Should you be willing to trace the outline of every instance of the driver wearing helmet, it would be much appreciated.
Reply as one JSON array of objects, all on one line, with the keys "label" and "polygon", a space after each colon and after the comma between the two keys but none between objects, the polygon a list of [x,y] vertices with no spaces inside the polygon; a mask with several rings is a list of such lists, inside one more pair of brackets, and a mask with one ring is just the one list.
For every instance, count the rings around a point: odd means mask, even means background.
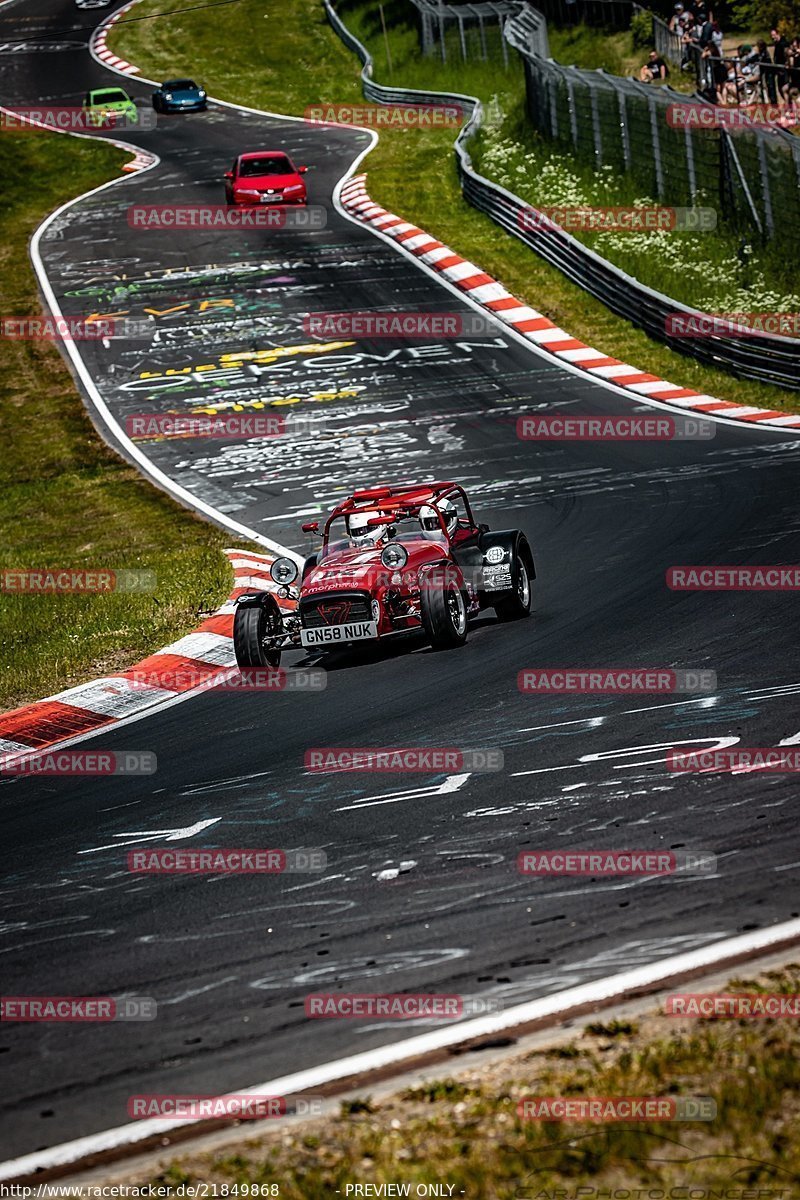
[{"label": "driver wearing helmet", "polygon": [[347,519],[347,531],[354,548],[363,548],[377,545],[393,536],[394,530],[388,518],[383,524],[370,526],[369,521],[382,515],[376,511],[365,511],[352,513]]},{"label": "driver wearing helmet", "polygon": [[[419,515],[420,526],[425,533],[441,533],[441,526],[436,507],[424,505],[420,508]],[[452,537],[458,525],[458,515],[454,504],[448,499],[439,500],[437,507],[443,518],[448,537]]]}]

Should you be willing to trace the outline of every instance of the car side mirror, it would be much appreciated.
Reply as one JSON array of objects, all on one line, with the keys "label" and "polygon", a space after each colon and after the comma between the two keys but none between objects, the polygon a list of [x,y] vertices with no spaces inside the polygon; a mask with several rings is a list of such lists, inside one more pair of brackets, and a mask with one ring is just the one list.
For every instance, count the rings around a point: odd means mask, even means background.
[{"label": "car side mirror", "polygon": [[319,527],[319,522],[308,522],[303,524],[301,528],[303,532],[310,533],[318,533]]},{"label": "car side mirror", "polygon": [[224,174],[224,178],[229,180],[233,179],[233,172],[231,171],[226,171]]},{"label": "car side mirror", "polygon": [[297,169],[298,174],[304,174],[308,171],[308,167],[304,165],[305,166],[299,166]]}]

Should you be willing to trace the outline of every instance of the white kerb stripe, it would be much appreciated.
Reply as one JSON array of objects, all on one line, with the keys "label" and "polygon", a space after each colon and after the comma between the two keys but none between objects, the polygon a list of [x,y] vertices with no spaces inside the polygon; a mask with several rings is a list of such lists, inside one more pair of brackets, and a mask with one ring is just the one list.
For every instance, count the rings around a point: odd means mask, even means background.
[{"label": "white kerb stripe", "polygon": [[522,305],[513,309],[502,310],[494,314],[506,323],[512,324],[526,320],[537,319],[541,319],[543,315],[528,306]]},{"label": "white kerb stripe", "polygon": [[489,303],[487,302],[513,298],[509,292],[499,283],[494,282],[479,285],[471,289],[469,293],[471,298],[481,303]]},{"label": "white kerb stripe", "polygon": [[48,698],[71,707],[85,709],[96,714],[118,718],[138,711],[164,699],[171,698],[174,693],[150,684],[134,684],[129,679],[109,677],[88,683]]},{"label": "white kerb stripe", "polygon": [[167,654],[191,658],[207,662],[211,664],[229,664],[231,655],[231,639],[211,632],[195,632],[162,649],[158,654]]},{"label": "white kerb stripe", "polygon": [[594,368],[592,372],[606,378],[613,378],[626,375],[639,373],[638,369],[628,364],[620,364]]},{"label": "white kerb stripe", "polygon": [[594,358],[603,357],[599,351],[590,347],[563,350],[558,352],[559,356],[571,362],[576,363]]},{"label": "white kerb stripe", "polygon": [[643,395],[648,395],[653,392],[667,390],[682,390],[682,386],[664,381],[652,381],[639,383],[635,383],[628,385],[630,389]]},{"label": "white kerb stripe", "polygon": [[429,244],[433,245],[436,240],[430,235],[426,233],[421,233],[408,239],[404,243],[405,249],[416,249],[421,246]]},{"label": "white kerb stripe", "polygon": [[570,335],[560,328],[556,327],[525,332],[525,336],[537,344],[545,344],[559,341],[570,340]]},{"label": "white kerb stripe", "polygon": [[452,256],[454,252],[448,247],[444,246],[440,246],[420,256],[422,260],[430,264],[436,263],[442,259]]},{"label": "white kerb stripe", "polygon": [[442,274],[447,278],[454,282],[464,279],[470,276],[483,273],[480,268],[473,263],[467,261],[442,270]]}]

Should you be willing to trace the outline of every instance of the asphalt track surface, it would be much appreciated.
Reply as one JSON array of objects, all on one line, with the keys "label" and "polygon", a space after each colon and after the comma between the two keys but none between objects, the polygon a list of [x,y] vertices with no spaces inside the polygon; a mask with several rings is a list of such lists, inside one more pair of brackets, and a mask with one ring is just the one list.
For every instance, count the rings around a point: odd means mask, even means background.
[{"label": "asphalt track surface", "polygon": [[[202,500],[300,551],[299,519],[374,479],[438,477],[463,481],[484,521],[528,531],[538,571],[533,620],[500,627],[489,612],[472,628],[466,648],[439,655],[417,646],[332,664],[326,690],[316,694],[211,693],[93,739],[86,748],[154,750],[156,776],[113,780],[23,779],[1,785],[4,857],[3,992],[12,995],[147,995],[159,1001],[156,1021],[107,1025],[2,1024],[0,1044],[7,1082],[1,1103],[6,1155],[17,1155],[126,1122],[127,1098],[135,1093],[217,1094],[408,1036],[430,1024],[306,1020],[302,1003],[308,991],[421,991],[487,996],[514,1003],[797,915],[800,855],[791,775],[675,776],[663,763],[667,745],[737,739],[742,746],[772,746],[800,731],[795,599],[791,593],[672,593],[664,570],[680,563],[791,563],[800,561],[796,437],[716,422],[714,440],[678,443],[524,444],[515,438],[514,419],[524,412],[629,413],[646,407],[540,359],[501,330],[463,343],[381,342],[257,359],[260,372],[166,376],[234,354],[308,345],[299,323],[304,311],[386,308],[466,312],[465,304],[373,234],[341,217],[331,202],[332,188],[369,139],[356,131],[323,129],[213,106],[208,115],[164,118],[154,132],[123,136],[159,154],[161,164],[68,210],[42,244],[43,259],[65,313],[180,309],[154,319],[152,339],[85,347],[95,381],[115,413],[181,411],[300,395],[302,414],[326,419],[323,431],[292,443],[152,443],[151,459]],[[144,234],[126,225],[130,202],[222,201],[220,175],[238,150],[282,146],[308,165],[311,199],[328,207],[328,228],[314,235]],[[84,45],[99,14],[81,14],[62,0],[0,8],[0,44],[21,38],[80,43],[57,52],[2,50],[2,104],[76,103],[88,86],[119,82],[140,97],[150,88],[112,76],[91,60]],[[321,876],[135,877],[125,869],[128,834],[179,828],[216,821],[180,846],[322,847],[329,865]],[[516,873],[516,855],[524,848],[706,848],[720,859],[714,878],[532,880]],[[708,696],[546,697],[519,694],[517,671],[536,666],[674,666],[716,670],[719,690]],[[302,763],[308,746],[502,747],[506,769],[446,783],[445,776],[306,775]]]}]

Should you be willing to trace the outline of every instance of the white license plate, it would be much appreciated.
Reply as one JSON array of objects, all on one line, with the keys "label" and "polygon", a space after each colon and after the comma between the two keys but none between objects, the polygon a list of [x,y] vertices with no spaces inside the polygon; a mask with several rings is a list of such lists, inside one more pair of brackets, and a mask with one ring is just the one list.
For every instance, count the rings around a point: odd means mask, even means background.
[{"label": "white license plate", "polygon": [[282,193],[277,193],[275,194],[265,195],[261,194],[261,203],[272,203],[279,202],[282,198]]},{"label": "white license plate", "polygon": [[310,629],[301,629],[301,644],[305,647],[310,647],[377,638],[377,621],[362,621]]}]

